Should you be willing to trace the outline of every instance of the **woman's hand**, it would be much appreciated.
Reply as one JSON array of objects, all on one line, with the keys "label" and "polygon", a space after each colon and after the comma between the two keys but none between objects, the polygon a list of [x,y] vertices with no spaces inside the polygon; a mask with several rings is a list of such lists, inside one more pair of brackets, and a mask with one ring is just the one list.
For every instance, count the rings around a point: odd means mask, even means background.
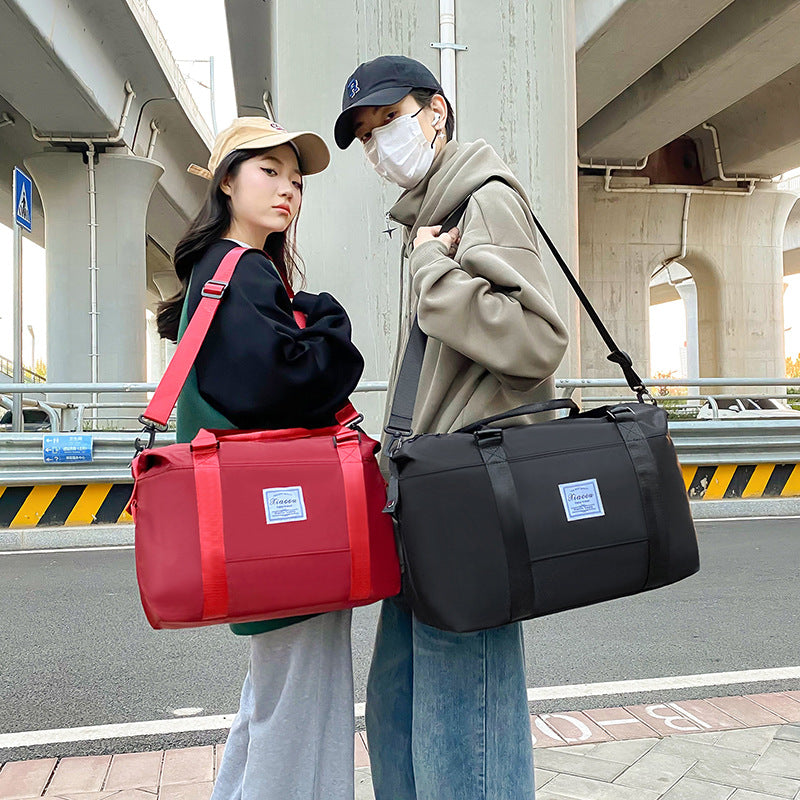
[{"label": "woman's hand", "polygon": [[424,242],[437,239],[445,243],[448,247],[448,256],[454,255],[460,240],[460,233],[459,229],[455,227],[444,233],[440,233],[441,229],[441,225],[437,226],[421,227],[418,229],[416,237],[413,243],[415,249]]}]

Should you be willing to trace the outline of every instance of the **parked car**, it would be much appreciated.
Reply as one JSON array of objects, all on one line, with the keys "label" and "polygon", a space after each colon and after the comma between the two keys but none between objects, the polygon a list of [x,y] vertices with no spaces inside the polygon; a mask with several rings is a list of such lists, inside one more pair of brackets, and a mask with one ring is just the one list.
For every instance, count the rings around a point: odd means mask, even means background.
[{"label": "parked car", "polygon": [[[38,432],[50,430],[50,420],[48,414],[43,410],[36,408],[23,408],[24,432]],[[0,432],[7,432],[11,431],[13,418],[11,410],[7,410],[0,418]]]},{"label": "parked car", "polygon": [[722,397],[709,399],[702,405],[696,419],[711,419],[715,418],[712,402],[718,407],[717,417],[721,419],[800,419],[800,411],[791,408],[785,401],[768,398]]}]

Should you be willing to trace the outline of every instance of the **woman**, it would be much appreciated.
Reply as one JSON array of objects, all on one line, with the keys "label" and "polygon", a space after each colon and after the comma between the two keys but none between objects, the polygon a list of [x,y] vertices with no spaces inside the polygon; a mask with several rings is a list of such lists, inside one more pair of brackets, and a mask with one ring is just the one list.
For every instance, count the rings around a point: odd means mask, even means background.
[{"label": "woman", "polygon": [[[350,323],[345,311],[331,295],[298,292],[291,301],[287,288],[299,278],[292,233],[302,202],[303,176],[322,171],[330,161],[327,146],[315,133],[290,133],[264,118],[239,118],[217,137],[207,169],[191,168],[211,179],[204,206],[175,250],[175,268],[182,285],[181,291],[159,307],[158,330],[165,339],[179,339],[200,302],[203,285],[213,276],[223,257],[235,246],[253,248],[241,257],[176,407],[178,441],[189,442],[200,428],[274,429],[329,426],[360,378],[364,362],[352,343]],[[236,634],[251,635],[250,664],[213,793],[214,800],[353,800],[354,718],[349,610],[315,616],[231,626]],[[306,315],[306,328],[300,329],[293,315],[296,310]]]},{"label": "woman", "polygon": [[[406,190],[388,214],[403,227],[413,292],[412,305],[402,322],[406,336],[415,312],[428,338],[412,423],[413,433],[446,433],[493,414],[553,397],[552,376],[567,346],[567,332],[558,315],[539,256],[529,202],[518,180],[488,144],[481,140],[462,145],[453,139],[454,116],[438,81],[423,64],[402,56],[388,56],[360,65],[347,82],[334,137],[342,150],[358,138],[376,172]],[[383,602],[367,691],[366,722],[376,800],[532,800],[534,793],[533,762],[522,633],[520,624],[467,634],[445,632],[422,624],[399,598]],[[469,198],[460,226],[440,235],[440,224]]]}]

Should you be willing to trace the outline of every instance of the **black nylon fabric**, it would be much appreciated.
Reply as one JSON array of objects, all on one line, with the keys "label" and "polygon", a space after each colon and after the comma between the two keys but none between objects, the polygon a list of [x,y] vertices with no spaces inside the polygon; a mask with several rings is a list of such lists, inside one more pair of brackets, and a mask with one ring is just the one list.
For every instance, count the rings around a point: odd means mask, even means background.
[{"label": "black nylon fabric", "polygon": [[[608,407],[557,420],[501,429],[502,446],[515,488],[525,541],[516,546],[516,559],[523,544],[528,554],[527,570],[533,592],[510,579],[509,556],[492,481],[474,433],[430,434],[407,439],[396,451],[391,461],[400,496],[395,508],[404,564],[404,593],[415,614],[422,622],[442,629],[461,632],[484,629],[638,593],[681,580],[699,570],[697,540],[684,485],[663,410],[646,403],[633,403],[624,406]],[[595,480],[602,513],[569,521],[562,493],[567,485]],[[632,439],[637,460],[650,460],[649,468],[656,477],[659,499],[640,489],[641,463],[635,464],[628,448]]]}]

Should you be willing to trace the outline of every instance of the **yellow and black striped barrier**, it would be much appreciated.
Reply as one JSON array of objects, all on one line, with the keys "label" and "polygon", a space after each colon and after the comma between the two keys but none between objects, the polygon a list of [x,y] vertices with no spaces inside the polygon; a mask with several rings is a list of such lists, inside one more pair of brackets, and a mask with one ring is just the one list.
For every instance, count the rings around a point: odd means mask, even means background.
[{"label": "yellow and black striped barrier", "polygon": [[[34,486],[0,486],[0,528],[27,528],[40,526],[83,525],[133,522],[125,509],[133,488],[132,483],[91,483],[79,485],[50,484]],[[683,476],[689,498],[707,500],[789,497],[800,497],[800,464],[760,464],[756,465],[738,465],[682,466]]]},{"label": "yellow and black striped barrier", "polygon": [[684,465],[682,469],[685,483],[690,499],[719,500],[724,499],[794,497],[800,496],[800,464],[774,464],[740,465],[689,466]]},{"label": "yellow and black striped barrier", "polygon": [[28,528],[38,526],[83,525],[133,522],[125,510],[133,488],[133,483],[90,483],[79,485],[48,484],[33,486],[0,486],[0,528]]}]

